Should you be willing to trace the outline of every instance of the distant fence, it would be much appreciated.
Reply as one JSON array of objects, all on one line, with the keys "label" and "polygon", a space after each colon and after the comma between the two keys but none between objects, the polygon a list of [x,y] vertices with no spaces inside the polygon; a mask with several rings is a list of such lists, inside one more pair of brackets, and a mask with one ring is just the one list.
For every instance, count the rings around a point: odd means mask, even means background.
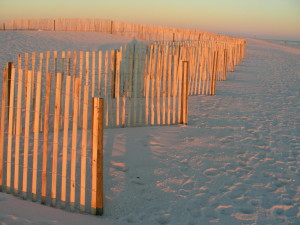
[{"label": "distant fence", "polygon": [[222,39],[222,41],[166,41],[149,44],[141,43],[132,43],[113,51],[82,52],[64,52],[27,53],[18,56],[18,63],[8,63],[4,71],[2,93],[0,135],[0,189],[49,205],[96,214],[103,214],[102,161],[102,128],[181,124],[188,124],[188,95],[215,95],[217,80],[226,80],[226,71],[232,71],[245,55],[245,41],[238,39]]},{"label": "distant fence", "polygon": [[222,39],[227,40],[236,38],[225,36],[199,30],[185,29],[180,29],[161,26],[150,25],[134,24],[115,21],[102,19],[57,18],[59,19],[23,19],[13,20],[1,23],[0,24],[0,30],[35,30],[58,31],[77,31],[100,32],[132,37],[142,40],[153,41],[166,41],[170,40],[175,41],[182,41],[191,40],[195,41],[212,40],[220,41]]}]

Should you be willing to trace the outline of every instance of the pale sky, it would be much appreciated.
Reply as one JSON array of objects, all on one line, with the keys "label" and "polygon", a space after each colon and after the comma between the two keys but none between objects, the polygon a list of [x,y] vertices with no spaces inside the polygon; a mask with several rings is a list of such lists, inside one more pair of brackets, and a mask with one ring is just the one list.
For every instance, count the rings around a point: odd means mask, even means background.
[{"label": "pale sky", "polygon": [[0,0],[0,22],[12,19],[33,18],[99,18],[139,24],[149,24],[169,26],[180,28],[188,28],[208,31],[216,33],[238,35],[251,37],[287,40],[296,40],[300,41],[300,0],[104,0]]}]

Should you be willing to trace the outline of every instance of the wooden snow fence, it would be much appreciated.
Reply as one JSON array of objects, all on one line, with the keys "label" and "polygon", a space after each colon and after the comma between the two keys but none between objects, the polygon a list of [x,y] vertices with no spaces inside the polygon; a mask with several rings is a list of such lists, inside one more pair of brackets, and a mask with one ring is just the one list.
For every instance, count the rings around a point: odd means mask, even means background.
[{"label": "wooden snow fence", "polygon": [[[86,212],[94,214],[103,214],[102,145],[103,134],[102,129],[103,123],[102,118],[103,100],[99,98],[87,98],[88,85],[83,85],[84,101],[80,101],[81,78],[73,78],[67,73],[58,73],[54,75],[45,71],[41,67],[35,73],[33,67],[24,69],[21,64],[21,57],[16,65],[8,62],[3,74],[0,134],[0,190],[17,196],[44,204],[76,211]],[[82,125],[78,124],[80,106],[82,110]]]},{"label": "wooden snow fence", "polygon": [[221,39],[232,40],[242,40],[242,39],[230,37],[199,30],[185,29],[179,29],[170,27],[150,25],[136,24],[127,23],[104,19],[97,19],[61,18],[55,19],[19,19],[7,21],[0,24],[0,30],[33,30],[56,31],[70,31],[93,32],[100,32],[130,37],[134,37],[140,40],[153,41],[184,41],[188,40],[195,41],[220,41]]},{"label": "wooden snow fence", "polygon": [[0,191],[11,192],[18,196],[45,204],[75,211],[88,212],[94,214],[103,214],[103,209],[102,150],[103,128],[182,124],[188,124],[188,95],[214,95],[216,91],[216,80],[226,80],[226,71],[234,68],[244,56],[244,43],[235,41],[217,43],[213,41],[202,42],[196,41],[177,42],[172,41],[147,44],[135,42],[112,51],[82,52],[70,51],[37,53],[33,52],[18,56],[17,63],[7,63],[3,74],[0,131]]}]

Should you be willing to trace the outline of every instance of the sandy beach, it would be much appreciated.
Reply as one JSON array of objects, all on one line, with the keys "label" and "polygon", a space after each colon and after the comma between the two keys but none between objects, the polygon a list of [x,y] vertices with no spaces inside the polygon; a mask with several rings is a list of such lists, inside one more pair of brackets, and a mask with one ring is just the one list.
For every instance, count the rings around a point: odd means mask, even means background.
[{"label": "sandy beach", "polygon": [[[23,200],[0,192],[0,224],[6,225],[11,224],[84,224],[119,225],[134,224],[153,225],[157,224],[188,225],[215,224],[225,225],[240,224],[286,224],[297,225],[300,219],[300,85],[300,50],[299,46],[252,39],[247,39],[246,57],[234,72],[229,72],[227,81],[218,82],[216,96],[189,96],[189,124],[182,126],[169,126],[109,129],[104,129],[104,177],[105,211],[103,217],[72,213]],[[34,51],[40,52],[50,50],[97,50],[114,49],[132,40],[121,37],[97,33],[25,31],[0,31],[0,68],[1,74],[6,61],[16,60],[17,54]]]}]

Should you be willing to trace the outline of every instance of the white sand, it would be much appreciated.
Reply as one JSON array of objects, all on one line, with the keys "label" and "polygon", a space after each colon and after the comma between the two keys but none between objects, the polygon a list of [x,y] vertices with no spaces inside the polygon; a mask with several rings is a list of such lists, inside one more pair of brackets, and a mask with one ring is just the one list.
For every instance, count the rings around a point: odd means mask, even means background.
[{"label": "white sand", "polygon": [[[104,131],[105,167],[105,214],[101,217],[71,213],[16,198],[10,195],[0,193],[0,224],[143,224],[149,225],[162,224],[201,224],[220,224],[224,225],[241,224],[299,224],[300,218],[300,85],[300,49],[284,45],[256,40],[248,40],[247,56],[234,72],[228,74],[228,80],[217,84],[217,96],[195,96],[189,98],[189,126],[179,126],[114,129],[108,129]],[[35,50],[90,50],[102,46],[111,47],[130,40],[119,38],[107,40],[107,35],[92,33],[73,33],[70,37],[68,32],[56,33],[49,32],[49,35],[22,32],[10,33],[0,32],[0,65],[19,52]]]}]

